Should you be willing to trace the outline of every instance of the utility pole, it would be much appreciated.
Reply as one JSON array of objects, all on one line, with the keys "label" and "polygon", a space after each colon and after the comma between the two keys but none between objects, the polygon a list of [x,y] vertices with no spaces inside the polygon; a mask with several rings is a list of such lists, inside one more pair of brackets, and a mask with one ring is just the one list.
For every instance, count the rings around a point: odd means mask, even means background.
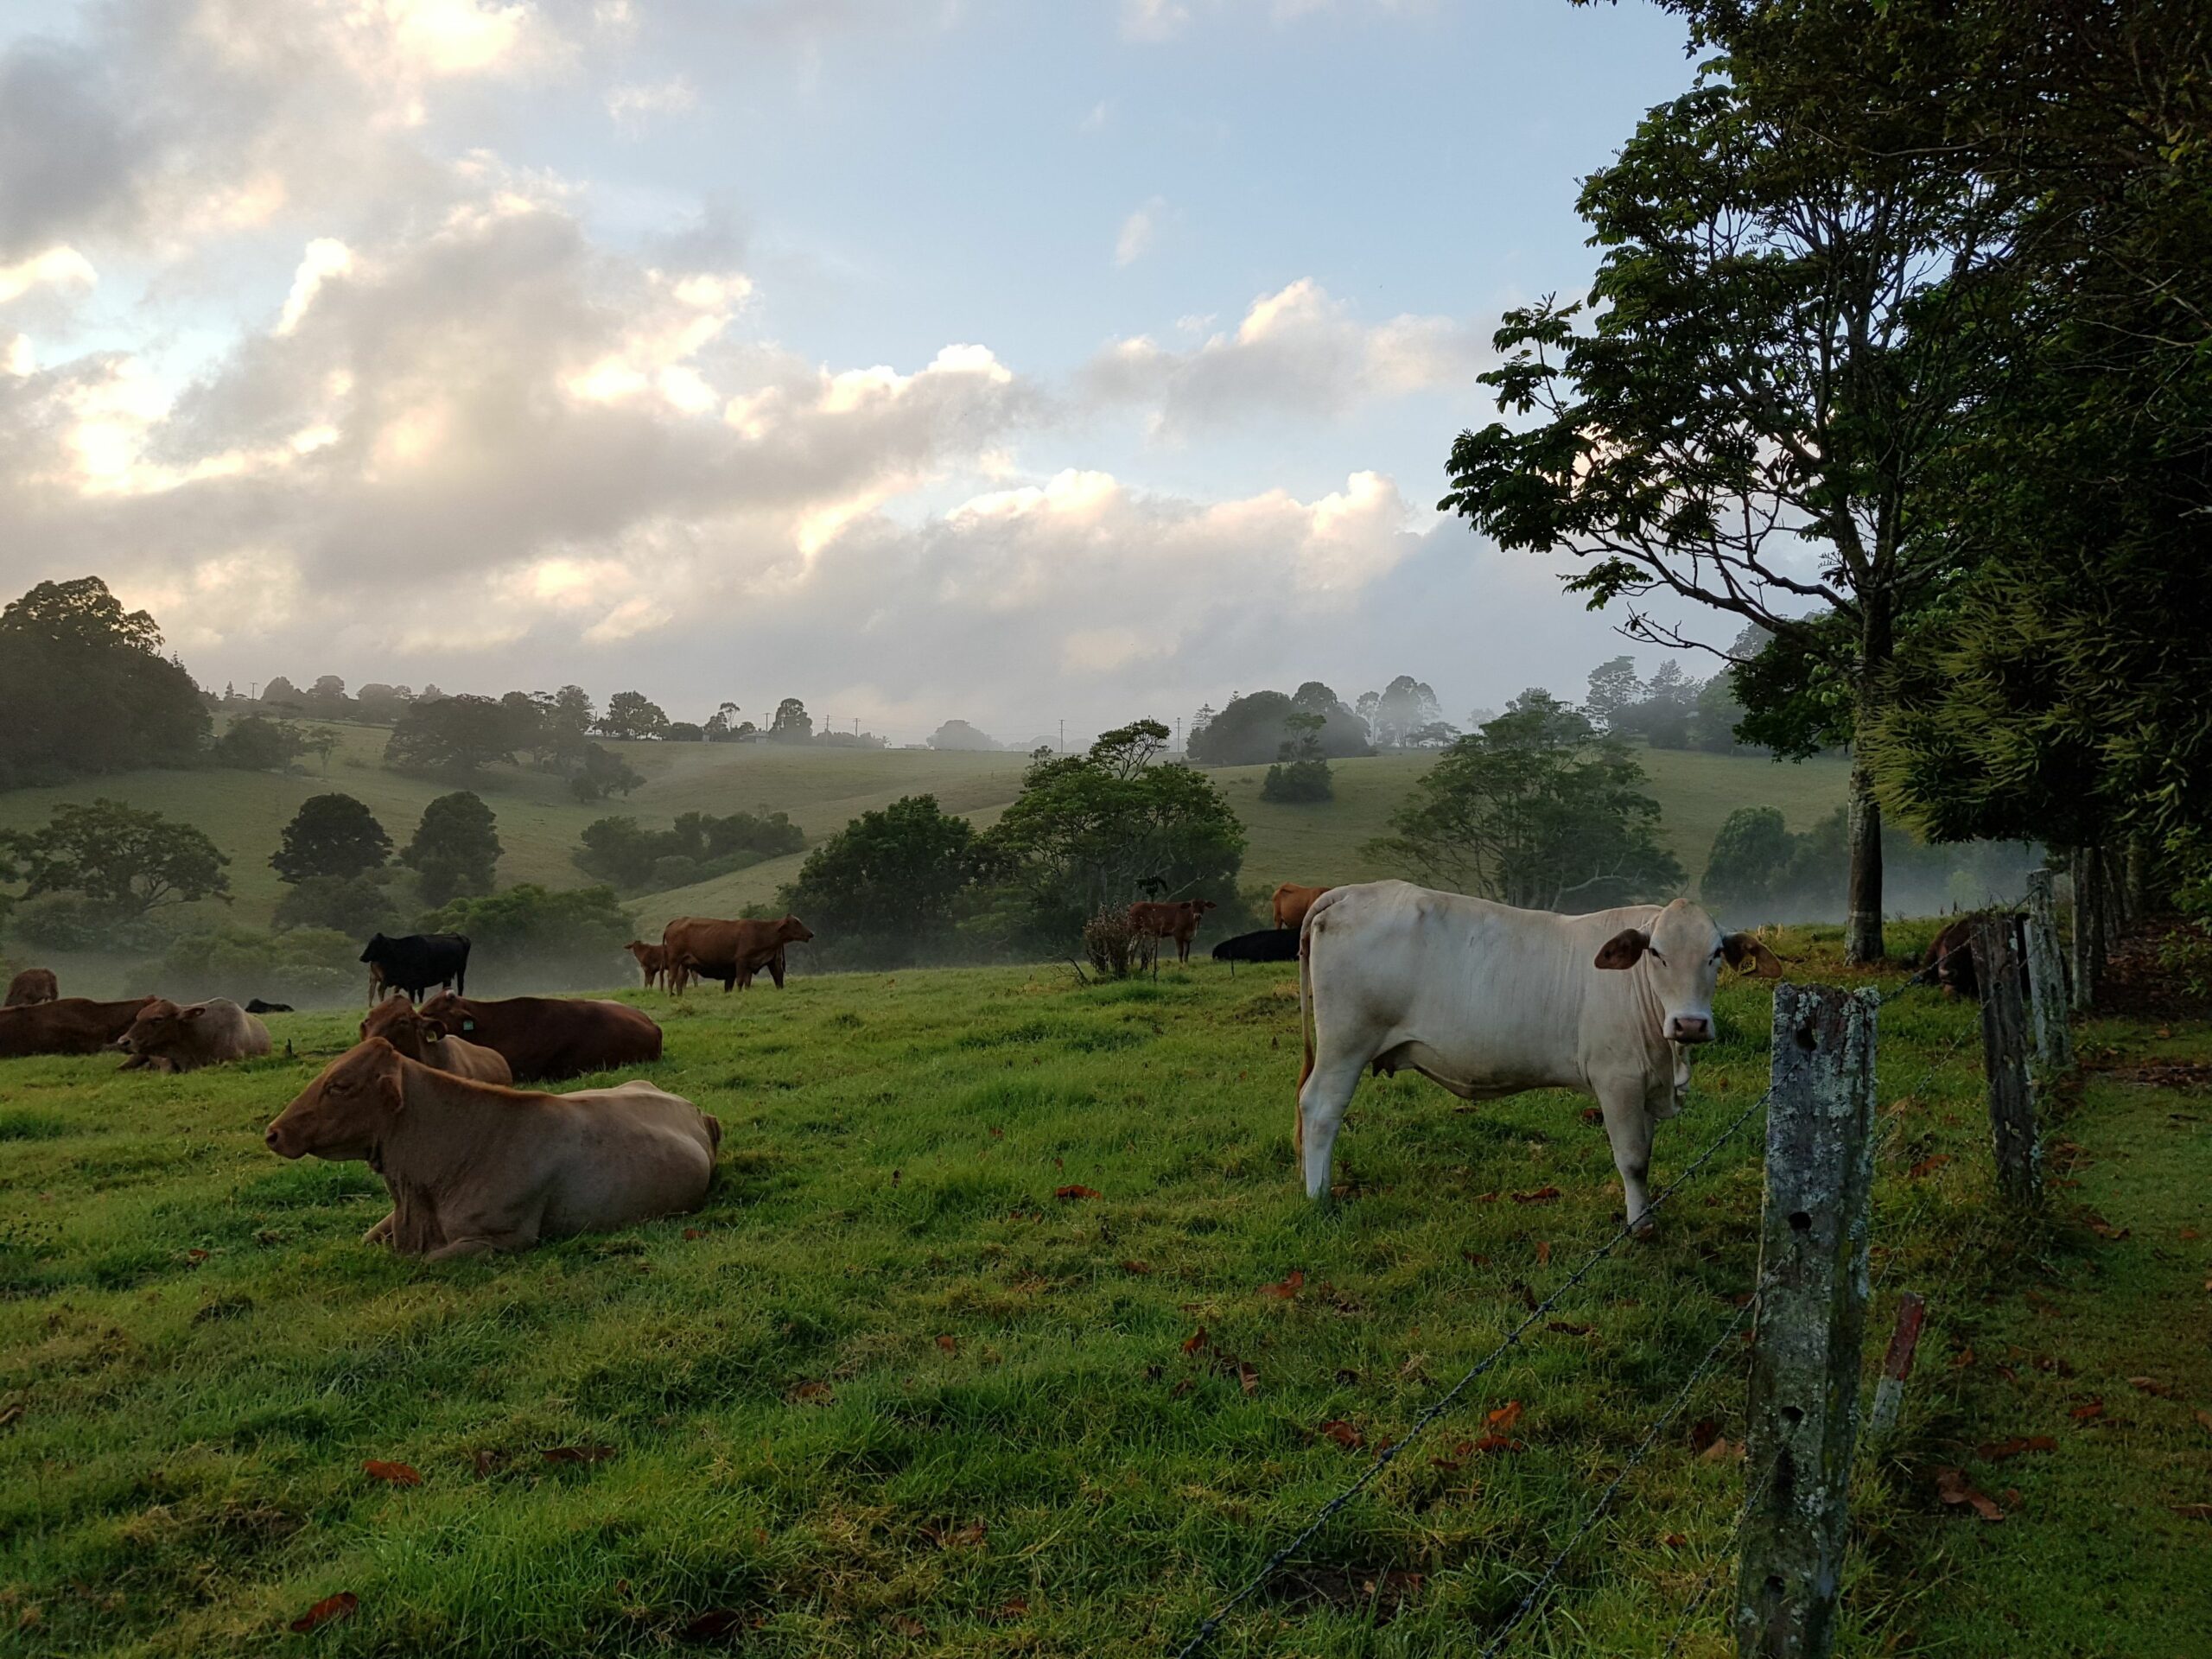
[{"label": "utility pole", "polygon": [[1058,721],[1058,752],[1064,753],[1065,747],[1065,718],[1061,717]]}]

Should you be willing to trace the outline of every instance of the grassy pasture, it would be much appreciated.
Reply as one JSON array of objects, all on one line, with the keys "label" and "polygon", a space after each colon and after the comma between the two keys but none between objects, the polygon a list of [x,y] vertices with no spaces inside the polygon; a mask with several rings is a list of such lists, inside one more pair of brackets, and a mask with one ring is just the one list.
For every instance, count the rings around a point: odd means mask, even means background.
[{"label": "grassy pasture", "polygon": [[[715,1642],[762,1655],[1159,1653],[1361,1466],[1322,1425],[1386,1442],[1613,1226],[1618,1200],[1602,1135],[1563,1094],[1465,1108],[1414,1077],[1363,1084],[1338,1148],[1345,1202],[1317,1214],[1299,1197],[1287,1137],[1299,1041],[1287,969],[1225,973],[1205,963],[1147,982],[1077,990],[1065,971],[1005,969],[796,978],[786,992],[637,1000],[668,1027],[668,1058],[650,1074],[721,1118],[718,1182],[702,1213],[499,1261],[424,1267],[359,1245],[383,1195],[364,1166],[275,1160],[259,1131],[352,1030],[340,1015],[277,1016],[278,1057],[177,1079],[116,1074],[107,1058],[8,1063],[0,1086],[0,1654],[659,1654]],[[2183,1241],[2212,1173],[2203,1096],[2125,1070],[2094,1072],[2062,1126],[2056,1220],[2017,1232],[1995,1224],[1970,1009],[1915,990],[1885,1009],[1876,1328],[1901,1287],[1930,1292],[1934,1313],[1900,1440],[1863,1459],[1846,1653],[2180,1656],[2202,1652],[2212,1527],[2170,1508],[2209,1498],[2204,1242]],[[1660,1236],[1613,1258],[1222,1635],[1219,1654],[1463,1653],[1523,1592],[1752,1282],[1758,1136],[1749,1133],[1663,1211]],[[1511,1652],[1658,1655],[1687,1597],[1724,1555],[1741,1471],[1695,1453],[1680,1427],[1667,1436]],[[1765,1084],[1766,998],[1758,983],[1727,986],[1691,1106],[1658,1140],[1662,1180]],[[2104,1065],[2206,1053],[2205,1034],[2105,1026],[2084,1034]],[[1932,1468],[1961,1464],[2009,1513],[1993,1527],[1937,1504]],[[1741,1439],[1740,1365],[1729,1363],[1684,1414]],[[1511,1400],[1518,1451],[1458,1451]],[[302,1638],[286,1623],[340,1591],[359,1611]],[[2050,1433],[2058,1450],[1990,1465],[1974,1444]],[[380,1485],[362,1471],[372,1458],[412,1465],[420,1486]],[[1726,1652],[1713,1604],[1685,1652]],[[1833,972],[1832,951],[1798,938],[1801,974]],[[2086,1204],[2131,1236],[2101,1238],[2075,1219]],[[603,1461],[548,1461],[548,1449],[600,1447]]]}]

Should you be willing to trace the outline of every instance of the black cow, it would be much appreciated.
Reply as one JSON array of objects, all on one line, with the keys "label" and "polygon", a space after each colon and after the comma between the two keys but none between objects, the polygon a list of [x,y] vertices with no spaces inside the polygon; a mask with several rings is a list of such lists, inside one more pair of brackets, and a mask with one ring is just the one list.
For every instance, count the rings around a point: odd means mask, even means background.
[{"label": "black cow", "polygon": [[463,935],[415,935],[392,938],[378,932],[369,943],[359,960],[371,966],[371,1005],[395,989],[404,992],[412,1000],[420,1000],[432,986],[451,988],[465,995],[465,977],[471,941]]},{"label": "black cow", "polygon": [[276,1013],[294,1013],[293,1006],[278,1002],[264,1001],[257,997],[250,1001],[245,1006],[245,1012],[257,1015]]},{"label": "black cow", "polygon": [[1214,960],[1230,962],[1233,976],[1236,962],[1285,962],[1296,960],[1300,936],[1297,929],[1271,928],[1238,935],[1219,942],[1211,949]]}]

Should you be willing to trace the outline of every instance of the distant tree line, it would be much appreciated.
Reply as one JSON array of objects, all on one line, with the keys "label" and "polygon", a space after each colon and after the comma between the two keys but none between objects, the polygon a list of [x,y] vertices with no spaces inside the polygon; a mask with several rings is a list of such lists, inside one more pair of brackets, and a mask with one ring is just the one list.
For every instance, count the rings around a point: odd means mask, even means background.
[{"label": "distant tree line", "polygon": [[763,807],[759,813],[738,812],[720,817],[696,811],[680,814],[667,830],[647,829],[628,816],[602,818],[585,828],[572,860],[580,869],[626,892],[663,890],[685,886],[732,872],[763,860],[802,850],[806,843],[804,833],[785,813]]}]

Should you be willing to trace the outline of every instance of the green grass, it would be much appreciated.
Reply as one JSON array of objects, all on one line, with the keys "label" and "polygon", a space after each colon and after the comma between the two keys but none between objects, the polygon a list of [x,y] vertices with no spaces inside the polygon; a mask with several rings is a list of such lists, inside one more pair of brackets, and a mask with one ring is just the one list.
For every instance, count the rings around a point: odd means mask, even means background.
[{"label": "green grass", "polygon": [[[667,1026],[667,1058],[648,1073],[722,1119],[718,1181],[702,1213],[504,1260],[425,1267],[359,1244],[383,1198],[365,1168],[272,1159],[259,1130],[352,1032],[338,1015],[278,1016],[271,1059],[174,1079],[118,1074],[105,1058],[9,1063],[0,1133],[0,1653],[195,1655],[305,1650],[284,1624],[325,1595],[357,1593],[360,1611],[311,1638],[323,1654],[615,1655],[682,1651],[695,1618],[728,1609],[741,1650],[768,1655],[1160,1653],[1361,1465],[1321,1425],[1388,1441],[1614,1224],[1618,1199],[1602,1134],[1557,1093],[1467,1109],[1414,1077],[1363,1084],[1338,1149],[1346,1202],[1318,1214],[1300,1198],[1287,1136],[1299,1043],[1287,969],[1222,973],[1209,963],[1150,982],[1077,990],[1065,971],[1004,969],[795,978],[787,992],[638,1000]],[[1900,1440],[1863,1459],[1845,1653],[2177,1656],[2201,1651],[2212,1529],[2162,1508],[2205,1498],[2204,1244],[2176,1242],[2211,1175],[2202,1099],[2093,1078],[2062,1131],[2084,1149],[2050,1228],[1995,1228],[1968,1008],[1914,990],[1885,1012],[1877,1329],[1904,1286],[1931,1292],[1935,1315]],[[1598,1268],[1542,1331],[1325,1532],[1276,1587],[1231,1622],[1214,1651],[1342,1656],[1465,1652],[1521,1595],[1753,1281],[1759,1182],[1748,1134],[1665,1210],[1659,1235]],[[1726,1543],[1742,1478],[1669,1433],[1512,1652],[1655,1656]],[[1692,1106],[1660,1133],[1662,1179],[1764,1086],[1765,995],[1757,983],[1727,987]],[[2060,1448],[1976,1477],[2024,1493],[2001,1527],[1942,1510],[1931,1472],[1979,1440],[2044,1431]],[[1993,1369],[2008,1339],[2069,1357],[2076,1376],[2004,1384]],[[1741,1439],[1741,1366],[1730,1363],[1687,1413]],[[1453,1455],[1507,1400],[1522,1402],[1518,1453]],[[2095,1038],[2128,1052],[2206,1052],[2205,1038],[2107,1027]],[[2068,1394],[2096,1389],[2113,1409],[2094,1430],[2065,1416]],[[2067,1219],[2079,1201],[2134,1231],[2109,1243]],[[361,1471],[370,1458],[412,1464],[419,1488],[379,1486]],[[1724,1653],[1716,1605],[1684,1651]],[[2120,1369],[2171,1381],[2171,1400],[2134,1395]],[[549,1463],[547,1448],[609,1446],[603,1462]],[[1300,1269],[1294,1297],[1260,1294]]]},{"label": "green grass", "polygon": [[[575,804],[557,778],[498,767],[475,786],[494,811],[505,850],[498,873],[501,886],[531,881],[558,887],[585,883],[570,856],[585,826],[616,812],[661,824],[683,810],[784,810],[815,840],[907,793],[935,792],[943,806],[987,827],[1017,792],[1024,756],[895,750],[798,749],[777,745],[613,744],[648,781],[629,798],[588,806]],[[302,776],[228,771],[138,772],[54,788],[0,792],[0,830],[41,824],[56,802],[111,797],[197,824],[230,856],[233,905],[194,906],[195,916],[263,926],[283,890],[267,862],[285,824],[307,797],[334,789],[360,798],[403,847],[428,802],[453,785],[393,773],[381,766],[385,728],[340,726],[343,742],[324,772]],[[1311,806],[1277,806],[1258,799],[1265,767],[1230,767],[1213,772],[1249,830],[1243,885],[1265,891],[1284,880],[1333,884],[1403,873],[1378,863],[1364,852],[1432,758],[1395,754],[1334,763],[1336,799]],[[1694,880],[1722,820],[1739,804],[1778,805],[1793,829],[1804,830],[1844,799],[1846,766],[1834,757],[1785,766],[1752,757],[1651,751],[1642,757],[1662,809],[1663,836]],[[686,887],[639,896],[634,902],[649,936],[677,914],[735,915],[745,905],[767,901],[796,874],[804,855],[793,854]]]}]

